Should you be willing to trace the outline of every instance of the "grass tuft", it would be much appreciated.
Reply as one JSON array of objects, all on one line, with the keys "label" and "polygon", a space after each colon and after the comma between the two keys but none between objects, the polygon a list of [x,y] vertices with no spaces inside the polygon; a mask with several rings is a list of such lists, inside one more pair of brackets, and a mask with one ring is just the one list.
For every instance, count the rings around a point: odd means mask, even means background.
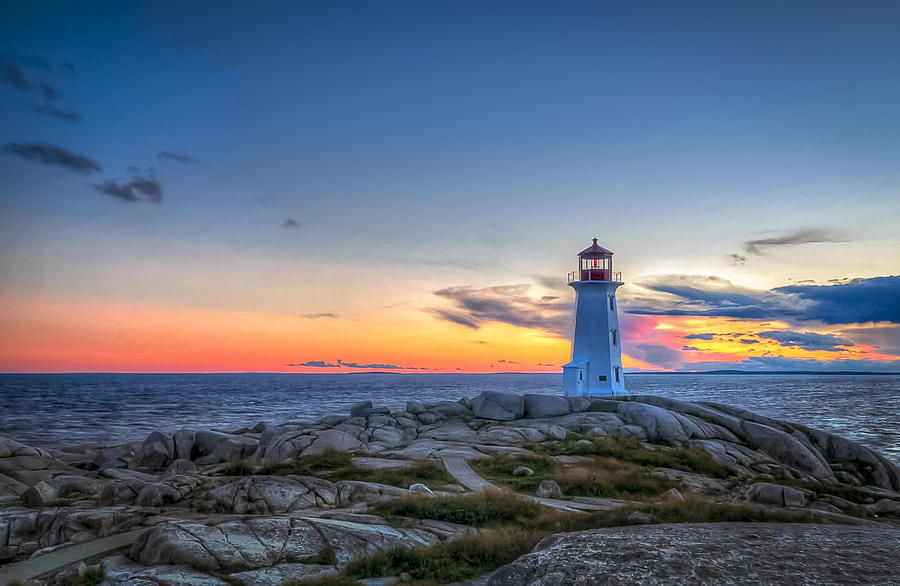
[{"label": "grass tuft", "polygon": [[468,496],[436,497],[414,496],[373,503],[368,507],[371,512],[386,517],[409,517],[423,519],[430,519],[478,527],[491,526],[523,519],[536,517],[541,509],[540,505],[516,495],[495,490]]}]

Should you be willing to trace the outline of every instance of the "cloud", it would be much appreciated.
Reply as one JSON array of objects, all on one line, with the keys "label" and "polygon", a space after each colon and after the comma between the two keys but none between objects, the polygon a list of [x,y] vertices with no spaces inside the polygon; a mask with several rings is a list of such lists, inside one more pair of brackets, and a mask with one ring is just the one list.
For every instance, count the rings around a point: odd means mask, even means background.
[{"label": "cloud", "polygon": [[302,227],[300,223],[293,219],[289,218],[285,220],[282,225],[282,228],[287,229],[293,228],[297,228]]},{"label": "cloud", "polygon": [[856,345],[852,341],[829,334],[820,334],[812,332],[776,331],[766,331],[758,334],[759,338],[770,339],[779,342],[781,346],[799,347],[809,350],[841,351],[844,349],[835,346],[852,346]]},{"label": "cloud", "polygon": [[406,367],[390,364],[383,364],[377,363],[361,364],[354,362],[341,362],[341,366],[350,368],[361,369],[387,369],[402,370]]},{"label": "cloud", "polygon": [[41,55],[30,53],[19,54],[17,60],[27,66],[49,71],[51,68],[49,60]]},{"label": "cloud", "polygon": [[163,160],[172,160],[184,164],[192,164],[198,162],[198,160],[192,156],[181,154],[177,154],[167,151],[161,151],[156,155],[158,159]]},{"label": "cloud", "polygon": [[301,318],[302,317],[309,319],[332,318],[337,318],[338,316],[337,314],[329,312],[324,312],[321,313],[302,314]]},{"label": "cloud", "polygon": [[680,351],[661,344],[637,344],[630,352],[634,357],[654,365],[666,368],[677,369],[683,364],[684,359]]},{"label": "cloud", "polygon": [[541,275],[534,275],[533,278],[542,286],[549,289],[561,289],[566,284],[564,278],[559,276]]},{"label": "cloud", "polygon": [[746,262],[747,258],[748,257],[734,253],[728,255],[728,258],[731,260],[733,265],[743,266]]},{"label": "cloud", "polygon": [[783,232],[768,238],[744,241],[743,246],[747,253],[759,256],[763,254],[762,248],[812,243],[829,242],[845,242],[849,240],[844,233],[836,230],[821,228],[811,228]]},{"label": "cloud", "polygon": [[58,165],[82,173],[102,172],[102,168],[98,162],[83,155],[74,153],[64,148],[55,145],[44,143],[8,143],[3,147],[2,151],[20,156],[28,160],[34,160],[49,165]]},{"label": "cloud", "polygon": [[517,361],[501,359],[496,361],[498,363],[515,364],[519,364],[519,362]]},{"label": "cloud", "polygon": [[134,177],[130,182],[122,184],[110,180],[100,184],[93,184],[94,188],[99,192],[119,199],[123,201],[132,202],[140,201],[141,197],[152,203],[160,203],[162,199],[162,185],[154,178],[150,178]]},{"label": "cloud", "polygon": [[21,91],[28,91],[32,86],[26,78],[23,71],[16,65],[7,61],[3,63],[3,74],[2,78],[5,83]]},{"label": "cloud", "polygon": [[713,340],[716,334],[710,333],[700,333],[698,334],[691,334],[683,336],[684,339],[692,339],[709,340]]},{"label": "cloud", "polygon": [[69,122],[76,122],[81,120],[80,115],[75,111],[70,109],[65,110],[50,106],[44,105],[36,105],[32,108],[36,113],[52,117]]},{"label": "cloud", "polygon": [[643,315],[696,316],[727,317],[746,319],[782,319],[794,321],[818,321],[828,324],[844,324],[882,322],[900,323],[900,276],[890,276],[854,279],[850,281],[831,285],[794,285],[761,291],[736,286],[719,277],[699,277],[672,275],[649,280],[640,284],[653,291],[669,294],[670,298],[647,302],[644,306],[628,308],[628,313]]},{"label": "cloud", "polygon": [[683,351],[700,351],[700,349],[696,347],[692,346],[682,346],[681,349]]},{"label": "cloud", "polygon": [[327,363],[327,362],[320,360],[313,360],[302,363],[288,363],[287,366],[300,367],[306,367],[329,368],[339,368],[340,364]]},{"label": "cloud", "polygon": [[805,359],[781,357],[750,357],[742,362],[725,365],[718,363],[714,368],[726,368],[731,369],[736,368],[748,370],[820,371],[890,372],[900,372],[900,361],[883,361],[864,359],[858,359],[823,361],[812,359]]},{"label": "cloud", "polygon": [[739,340],[742,344],[748,345],[757,344],[761,342],[759,340],[749,339],[744,338]]},{"label": "cloud", "polygon": [[435,317],[476,329],[486,322],[501,322],[521,327],[541,329],[558,336],[565,337],[572,331],[573,307],[571,302],[557,298],[537,299],[527,296],[530,286],[525,284],[486,287],[478,289],[467,286],[454,286],[435,291],[435,295],[448,300],[454,306],[452,311],[436,308],[427,309]]},{"label": "cloud", "polygon": [[54,88],[48,84],[44,82],[40,82],[38,86],[41,92],[45,99],[49,101],[53,101],[57,100],[60,96],[59,92]]}]

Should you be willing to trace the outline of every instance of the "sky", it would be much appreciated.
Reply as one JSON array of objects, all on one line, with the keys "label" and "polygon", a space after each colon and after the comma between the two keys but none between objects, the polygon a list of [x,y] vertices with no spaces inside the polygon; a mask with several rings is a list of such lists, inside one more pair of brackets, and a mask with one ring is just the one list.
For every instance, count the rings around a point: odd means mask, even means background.
[{"label": "sky", "polygon": [[385,2],[1,2],[0,20],[0,371],[7,372],[414,372],[557,372],[570,357],[575,301],[565,277],[594,236],[611,251],[626,284],[618,292],[625,370],[900,370],[900,41],[897,2]]}]

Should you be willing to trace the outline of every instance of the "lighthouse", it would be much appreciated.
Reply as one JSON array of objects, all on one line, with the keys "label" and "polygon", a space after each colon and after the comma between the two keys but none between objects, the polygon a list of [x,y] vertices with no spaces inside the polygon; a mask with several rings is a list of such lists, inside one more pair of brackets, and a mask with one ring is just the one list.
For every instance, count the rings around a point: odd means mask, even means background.
[{"label": "lighthouse", "polygon": [[619,330],[615,292],[623,284],[620,273],[614,273],[612,269],[612,252],[598,245],[595,237],[591,246],[578,254],[578,269],[569,274],[568,284],[576,290],[576,319],[571,361],[563,367],[563,383],[565,396],[602,395],[626,395],[621,357],[621,337]]}]

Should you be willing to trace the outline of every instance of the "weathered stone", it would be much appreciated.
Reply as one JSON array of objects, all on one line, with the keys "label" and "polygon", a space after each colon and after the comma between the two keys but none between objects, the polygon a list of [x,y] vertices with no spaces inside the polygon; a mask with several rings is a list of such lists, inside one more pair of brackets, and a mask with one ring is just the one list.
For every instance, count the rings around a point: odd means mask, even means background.
[{"label": "weathered stone", "polygon": [[218,511],[242,514],[252,513],[263,514],[278,514],[319,507],[332,506],[336,504],[337,496],[337,488],[333,483],[313,477],[293,476],[257,476],[245,478],[210,491],[210,495]]},{"label": "weathered stone", "polygon": [[353,405],[350,410],[351,417],[363,417],[368,414],[368,411],[372,409],[373,405],[371,401],[366,401]]},{"label": "weathered stone", "polygon": [[178,490],[171,485],[159,482],[147,483],[141,490],[136,499],[136,504],[147,507],[156,507],[177,502],[181,499],[181,495]]},{"label": "weathered stone", "polygon": [[591,403],[591,399],[587,397],[566,397],[569,404],[569,409],[571,413],[580,413],[586,411],[590,408]]},{"label": "weathered stone", "polygon": [[889,499],[880,499],[874,503],[874,513],[880,516],[893,517],[900,517],[900,501]]},{"label": "weathered stone", "polygon": [[410,491],[392,486],[375,483],[360,481],[343,480],[335,483],[337,491],[337,499],[339,504],[346,505],[361,502],[367,502],[380,499],[386,496],[395,497],[408,495]]},{"label": "weathered stone", "polygon": [[414,400],[407,402],[406,407],[406,411],[413,415],[417,415],[425,412],[426,408],[423,402]]},{"label": "weathered stone", "polygon": [[520,465],[513,470],[512,474],[515,476],[530,476],[534,475],[534,471],[530,468],[524,465]]},{"label": "weathered stone", "polygon": [[545,431],[546,436],[556,440],[563,440],[567,437],[567,433],[565,429],[558,425],[553,424],[549,426]]},{"label": "weathered stone", "polygon": [[560,416],[570,414],[570,404],[566,397],[549,395],[535,394],[526,394],[524,397],[524,413],[525,417],[534,419]]},{"label": "weathered stone", "polygon": [[675,487],[664,492],[661,496],[662,499],[667,501],[674,502],[682,502],[685,500],[683,496]]},{"label": "weathered stone", "polygon": [[59,497],[57,489],[44,481],[39,481],[34,485],[25,490],[22,496],[22,501],[25,506],[34,508],[50,506],[54,505]]},{"label": "weathered stone", "polygon": [[362,448],[362,444],[358,438],[343,430],[336,428],[319,432],[315,440],[301,453],[304,455],[317,455],[322,453],[329,448],[345,452],[358,450]]},{"label": "weathered stone", "polygon": [[839,583],[887,584],[897,582],[897,560],[900,556],[900,531],[892,527],[856,527],[852,526],[750,523],[643,525],[558,534],[544,539],[528,554],[494,572],[487,581],[487,586],[622,584],[804,584]]},{"label": "weathered stone", "polygon": [[336,415],[327,415],[318,420],[318,423],[329,426],[334,426],[345,422],[348,418],[344,416]]},{"label": "weathered stone", "polygon": [[196,454],[195,460],[199,465],[233,462],[251,456],[257,449],[260,441],[251,437],[234,435],[213,431],[197,431],[191,455]]},{"label": "weathered stone", "polygon": [[495,391],[484,391],[478,397],[473,400],[472,405],[473,411],[476,417],[487,419],[500,420],[512,420],[520,418],[524,415],[524,411],[525,405],[523,396],[518,394]]},{"label": "weathered stone", "polygon": [[157,431],[153,431],[143,443],[142,447],[135,464],[139,468],[151,470],[159,470],[165,468],[174,458],[174,442],[172,436]]},{"label": "weathered stone", "polygon": [[166,471],[175,474],[193,474],[197,472],[197,466],[192,461],[183,459],[175,459]]},{"label": "weathered stone", "polygon": [[562,497],[561,489],[557,483],[553,480],[543,480],[539,485],[535,496],[542,498],[549,498],[558,499]]},{"label": "weathered stone", "polygon": [[375,525],[349,522],[336,519],[308,518],[307,521],[315,526],[335,552],[338,567],[343,568],[356,559],[401,546],[411,548],[431,546],[438,541],[437,535],[420,529],[393,528],[385,525]]},{"label": "weathered stone", "polygon": [[641,511],[635,511],[627,517],[627,521],[631,523],[638,524],[644,524],[651,523],[653,519],[651,515],[645,512]]},{"label": "weathered stone", "polygon": [[806,497],[802,491],[793,488],[775,484],[767,483],[757,483],[748,487],[746,497],[748,501],[763,504],[773,505],[783,507],[801,507],[805,505]]},{"label": "weathered stone", "polygon": [[411,494],[428,495],[434,495],[433,491],[423,483],[415,483],[409,486],[409,491]]}]

